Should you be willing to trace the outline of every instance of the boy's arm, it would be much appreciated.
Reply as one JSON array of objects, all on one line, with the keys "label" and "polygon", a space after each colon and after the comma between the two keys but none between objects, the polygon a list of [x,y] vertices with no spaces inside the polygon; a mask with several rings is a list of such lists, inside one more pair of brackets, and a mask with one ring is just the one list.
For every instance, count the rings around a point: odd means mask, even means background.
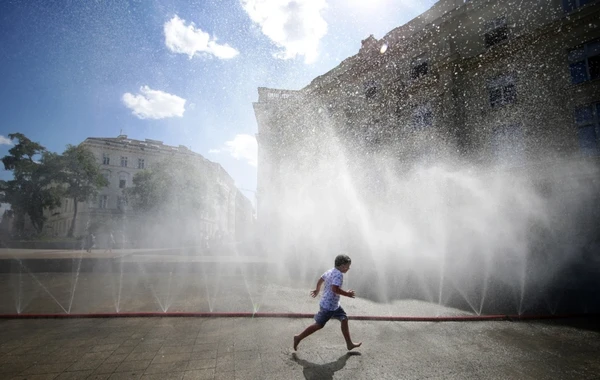
[{"label": "boy's arm", "polygon": [[310,292],[312,293],[310,293],[313,298],[317,296],[319,294],[320,290],[321,287],[324,281],[322,277],[318,279],[318,281],[315,289]]},{"label": "boy's arm", "polygon": [[356,291],[352,290],[345,291],[338,286],[336,285],[332,285],[331,288],[334,293],[337,294],[348,297],[353,298],[355,298],[355,292]]}]

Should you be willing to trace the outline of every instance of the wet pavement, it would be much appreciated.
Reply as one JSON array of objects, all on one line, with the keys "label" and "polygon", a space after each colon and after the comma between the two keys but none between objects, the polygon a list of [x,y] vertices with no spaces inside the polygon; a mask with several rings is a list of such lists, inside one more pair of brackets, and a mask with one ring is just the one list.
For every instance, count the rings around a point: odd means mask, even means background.
[{"label": "wet pavement", "polygon": [[[450,307],[432,299],[401,299],[379,302],[361,297],[343,300],[343,306],[351,318],[350,329],[354,340],[363,342],[362,346],[348,354],[337,321],[333,321],[301,343],[296,353],[292,348],[292,337],[313,322],[310,318],[262,318],[118,317],[124,312],[220,312],[313,314],[318,308],[318,300],[308,296],[314,280],[304,283],[265,275],[261,266],[254,265],[253,258],[221,258],[199,257],[194,260],[208,264],[196,265],[194,270],[182,270],[192,265],[190,259],[162,252],[115,252],[113,256],[126,256],[115,264],[109,260],[97,260],[89,271],[79,271],[81,253],[59,252],[12,252],[13,257],[63,255],[69,266],[67,272],[37,272],[18,260],[12,259],[11,272],[0,274],[0,321],[0,379],[344,379],[600,379],[600,319],[594,317],[539,321],[415,322],[351,320],[357,316],[456,317],[478,316],[474,309]],[[113,313],[117,318],[12,319],[5,317],[16,313],[35,314]],[[131,260],[133,271],[124,271],[120,264]],[[353,288],[355,279],[350,274],[344,285]],[[166,264],[180,261],[183,266],[172,267]],[[155,272],[148,261],[163,268]],[[174,272],[164,268],[178,268]]]},{"label": "wet pavement", "polygon": [[501,321],[487,322],[397,322],[350,321],[350,329],[354,340],[364,342],[361,347],[348,354],[337,321],[333,321],[301,343],[296,353],[291,347],[293,336],[311,323],[309,319],[261,318],[85,318],[73,319],[0,320],[0,379],[308,379],[600,379],[600,339],[598,319],[516,322]]}]

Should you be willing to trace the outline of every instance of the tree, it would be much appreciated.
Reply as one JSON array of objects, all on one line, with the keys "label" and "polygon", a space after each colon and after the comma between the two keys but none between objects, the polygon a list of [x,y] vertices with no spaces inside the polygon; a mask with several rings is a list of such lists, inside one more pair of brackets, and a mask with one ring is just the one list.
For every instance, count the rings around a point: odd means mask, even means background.
[{"label": "tree", "polygon": [[129,205],[133,208],[134,216],[131,230],[136,231],[133,239],[144,244],[158,245],[189,244],[202,237],[198,228],[202,222],[207,206],[206,168],[202,168],[184,159],[171,158],[152,165],[152,167],[137,173],[133,179],[133,186],[123,191]]},{"label": "tree", "polygon": [[123,190],[128,202],[134,210],[140,213],[146,213],[155,211],[166,212],[172,211],[182,215],[189,212],[196,213],[206,208],[206,174],[198,167],[182,159],[170,159],[155,164],[152,169],[147,169],[137,173],[133,179],[133,187]]},{"label": "tree", "polygon": [[8,135],[11,140],[17,140],[16,144],[9,150],[9,154],[1,159],[5,169],[13,171],[13,180],[0,181],[0,202],[10,204],[15,216],[15,224],[19,233],[24,232],[25,216],[29,216],[33,226],[38,233],[42,231],[45,220],[43,213],[44,208],[59,207],[62,190],[60,186],[55,186],[54,182],[56,171],[57,155],[49,152],[40,144],[32,141],[21,133],[14,133]]},{"label": "tree", "polygon": [[99,166],[92,152],[84,146],[80,145],[78,146],[68,145],[59,160],[60,169],[58,173],[57,180],[64,185],[64,193],[65,197],[73,199],[74,204],[73,217],[68,233],[67,237],[73,237],[74,233],[74,229],[78,211],[78,203],[87,201],[98,193],[99,189],[108,185],[108,182],[101,173]]}]

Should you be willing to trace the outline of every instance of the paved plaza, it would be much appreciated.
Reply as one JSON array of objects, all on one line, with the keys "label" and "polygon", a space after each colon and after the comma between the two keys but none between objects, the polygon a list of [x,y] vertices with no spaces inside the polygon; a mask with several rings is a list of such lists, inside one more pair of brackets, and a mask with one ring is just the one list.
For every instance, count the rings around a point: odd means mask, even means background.
[{"label": "paved plaza", "polygon": [[[348,353],[337,321],[332,321],[323,329],[301,342],[297,352],[292,349],[292,337],[313,322],[310,318],[167,317],[170,312],[230,312],[311,314],[318,310],[318,300],[307,295],[314,281],[299,283],[265,275],[265,266],[274,265],[251,257],[197,257],[150,251],[115,252],[112,260],[93,260],[88,268],[80,271],[82,252],[18,251],[4,251],[8,270],[0,274],[0,332],[0,379],[370,379],[600,379],[600,319],[592,318],[518,321],[418,322],[351,319],[360,316],[453,317],[477,317],[473,310],[450,307],[431,300],[400,299],[383,302],[361,297],[343,300],[344,307],[351,318],[350,329],[354,340],[364,342],[360,348]],[[84,318],[10,319],[16,313],[58,315],[96,313],[114,314],[117,318]],[[59,258],[63,269],[56,271],[38,271],[33,269],[37,259],[45,266],[54,264]],[[128,312],[165,313],[165,317],[121,317]],[[354,279],[350,274],[346,280],[352,288]]]},{"label": "paved plaza", "polygon": [[537,379],[600,379],[600,339],[597,321],[591,319],[544,322],[388,322],[350,321],[353,340],[364,342],[360,349],[347,353],[337,320],[332,321],[322,330],[304,340],[295,353],[291,347],[293,335],[311,323],[311,319],[245,318],[115,318],[116,319],[22,319],[0,320],[0,379],[251,379]]}]

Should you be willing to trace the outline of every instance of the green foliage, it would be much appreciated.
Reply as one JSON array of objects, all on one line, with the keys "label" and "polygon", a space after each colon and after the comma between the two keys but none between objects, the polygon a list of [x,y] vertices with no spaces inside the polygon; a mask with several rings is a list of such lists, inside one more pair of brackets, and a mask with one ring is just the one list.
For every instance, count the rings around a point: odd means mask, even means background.
[{"label": "green foliage", "polygon": [[62,188],[53,185],[57,161],[57,155],[46,151],[45,147],[29,139],[20,133],[8,134],[11,140],[18,141],[9,151],[9,155],[2,158],[5,169],[13,171],[13,180],[0,181],[0,202],[9,203],[15,214],[17,232],[22,233],[24,229],[25,215],[29,217],[38,234],[42,231],[45,220],[43,213],[44,208],[50,208],[59,206],[62,193]]},{"label": "green foliage", "polygon": [[69,145],[62,155],[49,152],[40,144],[32,141],[21,133],[8,134],[10,139],[18,142],[9,150],[9,154],[1,159],[5,169],[13,171],[13,179],[8,181],[0,181],[0,202],[9,203],[15,215],[16,226],[19,233],[23,232],[26,214],[28,216],[37,232],[41,233],[45,220],[43,213],[46,208],[52,208],[60,206],[60,198],[65,197],[74,199],[74,217],[69,230],[68,236],[72,238],[77,214],[77,204],[87,200],[97,194],[98,190],[109,183],[101,174],[93,153],[83,146],[73,146]]},{"label": "green foliage", "polygon": [[156,212],[165,213],[173,212],[182,215],[190,213],[197,214],[206,207],[206,173],[198,167],[182,159],[171,159],[156,163],[151,169],[142,170],[133,177],[133,187],[123,190],[129,203],[135,211],[142,213]]},{"label": "green foliage", "polygon": [[108,181],[102,176],[99,166],[92,152],[84,146],[78,146],[68,145],[67,148],[59,159],[60,164],[60,168],[56,173],[56,181],[64,186],[64,196],[73,199],[74,203],[74,213],[73,220],[68,232],[68,237],[73,237],[78,208],[78,202],[85,202],[97,194],[99,189],[108,185]]},{"label": "green foliage", "polygon": [[102,175],[98,164],[95,157],[91,151],[84,146],[75,146],[69,145],[60,158],[61,168],[57,180],[65,185],[65,196],[80,202],[86,201],[97,194],[98,190],[103,187],[108,185],[108,181]]},{"label": "green foliage", "polygon": [[33,142],[24,135],[20,133],[14,133],[7,136],[12,140],[16,140],[19,142],[9,150],[9,155],[5,156],[2,160],[6,170],[14,170],[15,176],[29,172],[36,163],[34,157],[40,157],[47,149],[38,143]]}]

